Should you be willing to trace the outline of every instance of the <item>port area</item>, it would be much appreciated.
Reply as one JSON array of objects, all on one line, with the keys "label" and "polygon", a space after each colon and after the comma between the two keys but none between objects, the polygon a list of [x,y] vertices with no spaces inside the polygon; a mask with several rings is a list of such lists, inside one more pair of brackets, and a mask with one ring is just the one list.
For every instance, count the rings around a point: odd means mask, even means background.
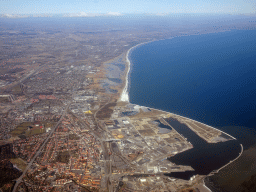
[{"label": "port area", "polygon": [[224,137],[222,132],[200,123],[174,114],[146,107],[136,105],[125,102],[118,102],[114,108],[110,119],[102,120],[98,124],[104,132],[104,142],[107,149],[107,157],[108,161],[106,167],[106,173],[102,176],[102,181],[106,180],[106,186],[109,182],[112,187],[121,190],[146,190],[148,186],[151,189],[178,191],[185,188],[194,190],[203,185],[203,180],[206,175],[198,175],[192,166],[170,161],[170,158],[189,150],[193,149],[193,145],[189,140],[176,130],[176,127],[170,124],[169,121],[177,122],[188,127],[204,140],[210,143],[225,142],[232,138]]}]

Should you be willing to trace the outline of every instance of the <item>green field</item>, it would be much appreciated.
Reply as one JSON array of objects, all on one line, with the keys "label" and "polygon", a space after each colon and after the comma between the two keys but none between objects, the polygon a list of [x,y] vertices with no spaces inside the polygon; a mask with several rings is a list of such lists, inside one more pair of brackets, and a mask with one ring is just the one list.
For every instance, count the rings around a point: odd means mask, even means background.
[{"label": "green field", "polygon": [[64,151],[66,152],[58,152],[56,159],[56,162],[59,162],[68,164],[69,162],[70,155],[68,151]]},{"label": "green field", "polygon": [[30,136],[34,135],[39,134],[45,133],[45,129],[36,128],[34,129],[30,129],[28,132],[28,127],[33,125],[33,123],[31,122],[24,122],[22,123],[15,128],[11,133],[11,134],[13,137],[21,135]]},{"label": "green field", "polygon": [[72,140],[79,140],[80,138],[78,135],[74,134],[69,134],[69,139]]},{"label": "green field", "polygon": [[23,171],[24,171],[27,165],[22,159],[18,158],[14,158],[10,159],[11,163],[15,165],[20,169]]},{"label": "green field", "polygon": [[32,125],[32,123],[30,122],[24,122],[19,125],[11,132],[12,136],[18,136],[22,134],[25,134],[27,129],[29,128],[27,127]]},{"label": "green field", "polygon": [[17,85],[12,88],[12,93],[16,95],[17,94],[22,94],[23,91],[20,85]]}]

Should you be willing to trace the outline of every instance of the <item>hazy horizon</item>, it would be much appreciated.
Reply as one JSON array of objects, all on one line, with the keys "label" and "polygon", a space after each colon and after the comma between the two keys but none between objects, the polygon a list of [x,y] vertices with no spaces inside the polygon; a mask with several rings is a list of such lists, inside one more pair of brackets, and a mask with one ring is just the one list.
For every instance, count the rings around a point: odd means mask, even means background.
[{"label": "hazy horizon", "polygon": [[175,2],[170,2],[162,0],[156,2],[151,0],[127,1],[126,0],[121,2],[114,0],[111,1],[107,0],[95,0],[84,2],[86,1],[76,0],[72,1],[68,0],[53,0],[55,1],[46,0],[42,2],[33,1],[29,0],[0,0],[0,14],[11,15],[20,15],[53,14],[68,14],[73,17],[85,17],[102,15],[113,16],[119,16],[125,14],[144,14],[163,15],[177,13],[193,13],[195,14],[202,13],[237,14],[255,14],[256,10],[255,9],[256,5],[255,1],[251,0],[226,0],[222,1],[210,0],[206,2],[199,0],[183,0]]}]

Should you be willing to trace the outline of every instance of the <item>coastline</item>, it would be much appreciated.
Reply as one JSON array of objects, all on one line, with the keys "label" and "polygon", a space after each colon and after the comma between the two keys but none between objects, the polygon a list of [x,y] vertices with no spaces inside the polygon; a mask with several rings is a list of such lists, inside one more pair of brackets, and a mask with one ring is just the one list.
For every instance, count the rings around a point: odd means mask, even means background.
[{"label": "coastline", "polygon": [[131,68],[131,63],[129,59],[129,55],[131,50],[136,48],[137,47],[142,45],[145,44],[156,41],[157,40],[151,40],[153,41],[143,42],[138,44],[133,47],[132,47],[127,51],[126,56],[126,61],[128,65],[127,71],[126,74],[126,79],[125,88],[124,86],[121,96],[120,94],[120,98],[119,101],[128,102],[129,102],[129,95],[128,91],[129,83],[129,75]]},{"label": "coastline", "polygon": [[[239,158],[243,153],[244,149],[243,151],[243,146],[244,145],[240,144],[241,148],[241,151],[238,156],[234,159],[230,161],[226,164],[221,167],[217,170],[212,171],[212,172],[205,176],[205,177],[202,181],[202,186],[207,190],[210,192],[213,192],[207,185],[205,182],[205,180],[206,178],[211,176],[217,173],[221,170],[228,166],[230,164],[239,159]],[[139,105],[135,104],[136,105],[140,107],[143,107],[148,108],[152,110],[156,110],[159,111],[166,113],[172,114],[172,115],[187,119],[187,120],[191,120],[191,121],[199,123],[203,125],[205,125],[211,128],[219,131],[227,135],[233,139],[233,140],[237,140],[236,138],[230,135],[229,134],[222,131],[209,125],[207,125],[198,121],[191,119],[190,118],[179,115],[169,112],[158,109],[153,108]]]},{"label": "coastline", "polygon": [[[176,37],[189,36],[187,35],[181,35],[179,36],[171,37],[163,39],[155,39],[147,42],[143,42],[138,44],[133,47],[132,47],[127,51],[126,56],[126,61],[128,64],[128,66],[126,74],[126,80],[125,85],[123,89],[122,93],[119,98],[119,101],[128,102],[130,103],[129,96],[129,91],[128,93],[129,85],[129,76],[131,69],[131,63],[129,59],[129,57],[130,51],[137,47],[142,46],[140,45],[146,44],[157,41],[167,40],[168,39],[172,39]],[[179,115],[169,112],[158,109],[155,109],[161,111],[162,111],[166,113],[170,113],[174,115],[179,116],[186,119],[200,123],[200,124],[208,126],[225,134],[232,138],[232,139],[237,140],[236,138],[230,135],[229,134],[222,131],[209,125],[207,125],[201,122],[191,119],[190,118]],[[225,31],[220,31],[222,32],[231,31],[229,30],[223,30]],[[138,106],[145,107],[145,106],[138,105]],[[151,107],[146,107],[149,108]]]},{"label": "coastline", "polygon": [[130,70],[130,62],[128,58],[128,56],[130,52],[130,50],[134,47],[130,48],[126,54],[126,61],[128,64],[127,73],[126,71],[126,76],[125,80],[126,78],[125,87],[123,89],[122,93],[119,100],[121,101],[125,101],[129,102],[128,87],[128,78]]},{"label": "coastline", "polygon": [[162,112],[171,114],[178,117],[184,118],[191,121],[196,122],[209,127],[216,130],[221,132],[227,135],[233,139],[233,140],[237,140],[236,138],[232,136],[225,132],[211,126],[195,120],[193,119],[191,119],[187,117],[179,115],[166,111],[159,109],[148,107],[140,105],[134,104],[140,107],[143,107],[148,108],[152,110],[162,111],[160,112]]},{"label": "coastline", "polygon": [[[130,102],[129,99],[129,94],[128,90],[129,86],[129,75],[131,68],[131,63],[129,59],[129,55],[131,50],[144,44],[147,44],[152,42],[164,40],[176,38],[174,37],[168,37],[170,38],[161,39],[157,39],[146,42],[143,42],[136,45],[132,47],[127,51],[126,56],[126,61],[128,64],[128,66],[126,74],[126,82],[121,95],[120,96],[119,101],[126,102]],[[188,36],[186,35],[182,35],[181,36],[177,36],[175,37]]]},{"label": "coastline", "polygon": [[[128,90],[129,88],[129,77],[131,69],[131,63],[129,59],[129,57],[130,51],[139,46],[145,44],[156,41],[164,40],[165,39],[162,39],[158,40],[153,40],[148,42],[144,42],[136,45],[137,46],[132,47],[127,51],[126,56],[126,61],[128,65],[127,71],[126,74],[126,81],[125,86],[119,99],[119,101],[121,101],[130,103]],[[178,117],[184,118],[191,121],[201,123],[199,124],[205,125],[211,128],[219,131],[222,133],[227,135],[234,140],[238,140],[236,138],[223,131],[220,130],[209,125],[207,125],[201,122],[191,119],[190,118],[175,114],[170,112],[144,106],[138,105],[136,104],[137,106],[144,107],[151,109],[157,110],[163,112],[171,114]],[[243,151],[243,146],[244,145],[240,144],[241,148],[241,151],[237,157],[233,160],[232,160],[225,165],[214,171],[205,177],[208,177],[218,172],[230,164],[235,161],[242,155]],[[203,178],[203,185],[207,190],[211,191],[206,184]],[[171,37],[170,39],[174,38],[175,37]]]},{"label": "coastline", "polygon": [[[119,99],[119,101],[127,102],[130,103],[128,90],[129,84],[129,75],[131,68],[131,63],[129,59],[129,55],[131,50],[135,48],[144,44],[150,43],[151,42],[164,40],[166,39],[160,39],[158,40],[154,40],[146,42],[143,42],[138,44],[133,47],[132,47],[127,51],[126,56],[126,61],[128,64],[128,66],[126,74],[126,81],[125,86]],[[236,138],[230,135],[229,134],[222,131],[209,125],[207,125],[201,122],[191,119],[190,118],[179,115],[166,111],[158,109],[155,109],[156,110],[161,111],[167,113],[169,113],[173,115],[187,119],[192,121],[197,122],[203,125],[209,126],[211,128],[219,131],[227,135],[232,138],[232,139],[237,140]],[[167,39],[171,39],[175,37],[169,37],[171,38],[167,38]],[[139,105],[137,106],[145,107],[147,106],[144,106]],[[149,107],[146,108],[154,109]],[[243,153],[243,148],[242,151]]]}]

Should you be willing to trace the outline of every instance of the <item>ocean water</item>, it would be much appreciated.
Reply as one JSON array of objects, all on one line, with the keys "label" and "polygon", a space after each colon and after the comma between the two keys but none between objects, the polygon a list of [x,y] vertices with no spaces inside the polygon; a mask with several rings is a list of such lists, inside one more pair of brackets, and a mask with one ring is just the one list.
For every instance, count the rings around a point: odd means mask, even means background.
[{"label": "ocean water", "polygon": [[[130,76],[129,89],[129,94],[130,102],[136,104],[160,109],[191,118],[215,127],[239,126],[248,127],[252,129],[256,129],[256,30],[235,30],[225,32],[197,35],[178,37],[171,39],[157,41],[142,45],[135,49],[130,53],[129,58],[132,64]],[[232,130],[227,131],[232,134]]]},{"label": "ocean water", "polygon": [[129,56],[131,63],[131,68],[129,86],[129,94],[130,102],[136,104],[164,110],[196,120],[218,128],[237,138],[237,140],[214,144],[208,144],[188,128],[181,129],[181,126],[176,126],[177,131],[184,135],[194,146],[194,148],[169,158],[172,162],[193,167],[195,171],[175,174],[166,174],[172,177],[187,179],[196,174],[207,174],[222,167],[238,156],[241,151],[241,143],[245,150],[256,143],[256,34],[256,30],[237,30],[225,32],[200,35],[177,37],[170,39],[153,42],[140,46],[132,51]]}]

